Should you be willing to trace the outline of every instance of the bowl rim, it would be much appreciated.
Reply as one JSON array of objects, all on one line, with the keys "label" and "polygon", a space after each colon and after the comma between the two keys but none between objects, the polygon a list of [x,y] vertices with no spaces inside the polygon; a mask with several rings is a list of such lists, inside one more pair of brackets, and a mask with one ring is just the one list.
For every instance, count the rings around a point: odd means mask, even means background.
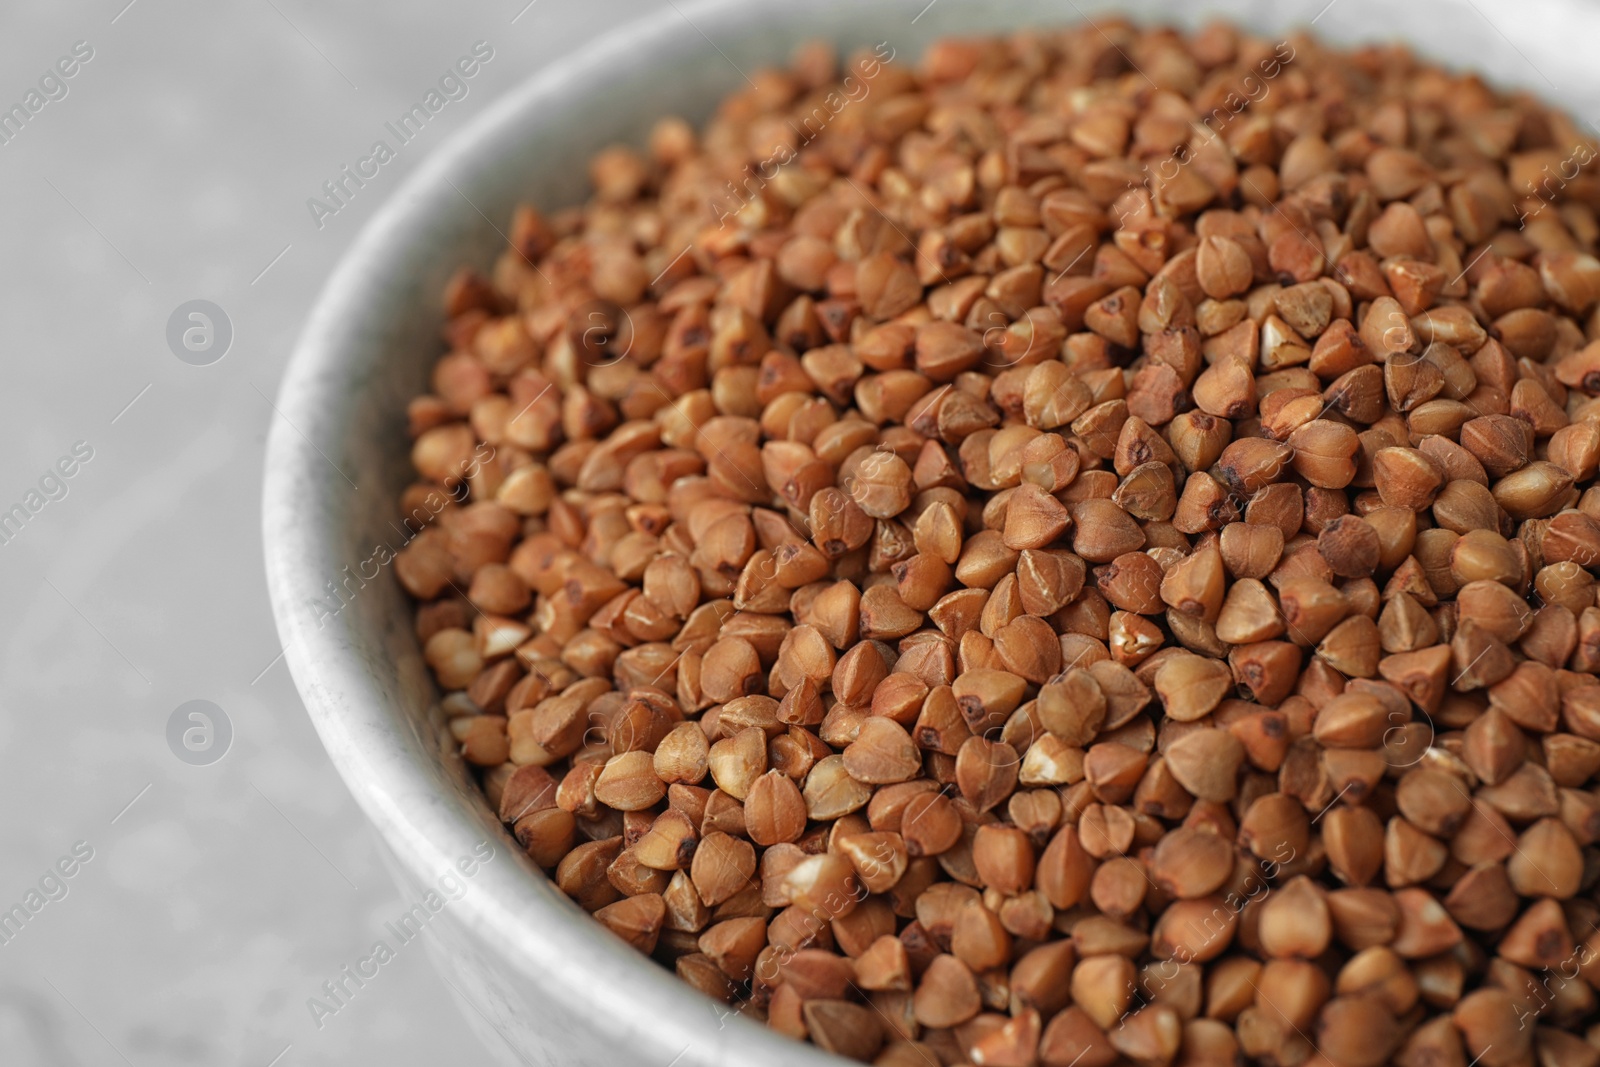
[{"label": "bowl rim", "polygon": [[[709,20],[722,32],[744,32],[768,15],[759,0],[669,0],[669,7],[610,31],[509,88],[423,156],[365,222],[318,293],[281,380],[264,458],[262,533],[267,584],[283,658],[330,759],[357,803],[404,869],[420,880],[468,852],[486,831],[453,797],[442,794],[408,754],[372,747],[394,729],[393,710],[360,698],[369,685],[339,626],[318,629],[304,609],[305,592],[338,567],[329,550],[329,515],[308,506],[308,487],[326,480],[324,446],[334,447],[342,438],[336,423],[343,410],[328,386],[351,383],[342,342],[376,314],[373,301],[398,271],[399,255],[432,213],[460,194],[451,177],[492,167],[504,150],[497,142],[545,103],[598,80],[610,62],[670,48],[718,46],[699,29]],[[624,1036],[637,1059],[651,1063],[729,1063],[755,1056],[822,1067],[842,1061],[740,1018],[707,1034],[715,1005],[590,921],[572,922],[577,912],[534,890],[544,876],[519,854],[519,863],[486,868],[489,890],[467,893],[450,912],[519,973],[567,1010]],[[1563,0],[1523,0],[1530,23],[1546,24],[1557,15],[1580,26],[1600,27],[1600,15]],[[1085,0],[1058,12],[1056,22],[1071,23],[1115,9],[1138,21],[1151,15],[1143,3]],[[815,6],[824,33],[845,27],[832,16],[850,5],[830,0]],[[1569,92],[1546,93],[1525,77],[1514,82],[1573,112],[1579,111]],[[1219,16],[1249,23],[1253,0],[1216,7]],[[1469,0],[1432,0],[1431,9],[1475,7]],[[1037,6],[1024,4],[998,21],[1023,21]],[[571,962],[579,955],[592,965],[575,974]],[[1352,7],[1371,7],[1373,0],[1344,0]],[[1164,21],[1194,24],[1168,11]],[[950,9],[977,5],[949,0]]]}]

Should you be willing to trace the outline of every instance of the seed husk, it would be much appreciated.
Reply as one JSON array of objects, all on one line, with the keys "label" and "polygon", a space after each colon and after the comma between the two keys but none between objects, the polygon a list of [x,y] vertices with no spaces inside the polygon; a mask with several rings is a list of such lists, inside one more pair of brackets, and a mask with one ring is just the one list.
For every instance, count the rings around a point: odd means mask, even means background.
[{"label": "seed husk", "polygon": [[1494,1067],[1504,1067],[1521,1061],[1530,1048],[1532,1036],[1519,1021],[1521,1017],[1516,1003],[1507,991],[1499,989],[1481,989],[1467,995],[1454,1008],[1451,1019],[1462,1034],[1466,1053]]},{"label": "seed husk", "polygon": [[1179,783],[1197,798],[1219,802],[1231,800],[1237,793],[1236,776],[1244,755],[1243,745],[1231,734],[1217,728],[1200,728],[1186,734],[1171,745],[1165,753],[1167,766]]},{"label": "seed husk", "polygon": [[857,782],[876,785],[907,781],[920,772],[921,759],[910,736],[902,726],[891,719],[873,716],[863,722],[855,740],[846,747],[843,753],[844,769]]},{"label": "seed husk", "polygon": [[1279,889],[1263,902],[1258,918],[1257,936],[1264,952],[1269,956],[1313,959],[1327,949],[1331,936],[1331,921],[1322,892],[1305,876],[1299,876]]},{"label": "seed husk", "polygon": [[690,877],[703,903],[708,907],[721,904],[746,888],[756,871],[756,855],[750,843],[719,831],[714,831],[704,836],[695,851],[690,870]]},{"label": "seed husk", "polygon": [[836,819],[862,807],[871,799],[872,788],[851,778],[844,766],[842,756],[830,755],[818,761],[807,775],[802,794],[809,817],[816,820]]},{"label": "seed husk", "polygon": [[940,954],[929,963],[915,994],[913,1004],[917,1022],[924,1026],[939,1028],[953,1027],[970,1019],[981,1009],[980,994],[974,976],[968,967],[953,955]]},{"label": "seed husk", "polygon": [[1188,722],[1203,718],[1213,711],[1232,687],[1232,672],[1220,661],[1196,655],[1180,655],[1165,661],[1155,674],[1153,686],[1161,700],[1169,718],[1181,722]]},{"label": "seed husk", "polygon": [[1089,671],[1081,669],[1070,670],[1059,682],[1052,682],[1041,687],[1034,707],[1042,727],[1068,745],[1083,746],[1093,739],[1105,722],[1107,707],[1105,695]]},{"label": "seed husk", "polygon": [[806,820],[806,807],[799,788],[790,777],[777,770],[770,770],[756,779],[750,788],[744,804],[746,829],[752,842],[764,847],[798,840],[804,831]]},{"label": "seed husk", "polygon": [[1576,893],[1582,876],[1583,862],[1581,851],[1568,828],[1557,819],[1545,818],[1534,823],[1518,839],[1516,848],[1507,862],[1507,870],[1513,886],[1522,896],[1545,896],[1564,900]]},{"label": "seed husk", "polygon": [[1332,1062],[1350,1067],[1380,1067],[1394,1051],[1402,1035],[1402,1029],[1392,1013],[1374,998],[1362,996],[1348,996],[1331,999],[1321,1012],[1317,1034],[1318,1045]]},{"label": "seed husk", "polygon": [[1015,787],[1020,759],[1012,746],[1004,742],[992,742],[983,737],[973,736],[966,740],[957,754],[955,770],[956,782],[964,798],[980,812],[989,810],[1007,797]]},{"label": "seed husk", "polygon": [[1219,835],[1208,830],[1184,827],[1163,836],[1156,846],[1150,861],[1150,877],[1161,889],[1180,899],[1193,899],[1206,896],[1218,890],[1232,876],[1234,868],[1234,854],[1230,843]]},{"label": "seed husk", "polygon": [[1112,1046],[1134,1063],[1146,1067],[1158,1067],[1171,1063],[1176,1055],[1183,1035],[1180,1017],[1172,1007],[1162,1004],[1154,1004],[1135,1011],[1107,1035]]},{"label": "seed husk", "polygon": [[725,737],[711,745],[707,758],[711,777],[722,791],[737,800],[744,800],[755,782],[767,770],[766,737],[762,728],[752,726],[743,729],[731,737]]},{"label": "seed husk", "polygon": [[632,751],[615,756],[608,760],[594,786],[595,797],[601,802],[620,811],[638,811],[651,807],[665,796],[666,784],[656,775],[651,754],[643,751]]}]

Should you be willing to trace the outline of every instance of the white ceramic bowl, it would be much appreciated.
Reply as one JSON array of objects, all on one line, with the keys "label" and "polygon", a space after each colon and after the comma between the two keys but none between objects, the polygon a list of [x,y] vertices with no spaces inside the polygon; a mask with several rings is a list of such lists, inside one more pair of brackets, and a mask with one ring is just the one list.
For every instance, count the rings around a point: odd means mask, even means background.
[{"label": "white ceramic bowl", "polygon": [[[1565,105],[1582,118],[1600,115],[1600,78],[1585,56],[1600,36],[1600,9],[1566,0],[1406,0],[1318,0],[1298,5],[1252,0],[1193,5],[1182,1],[978,0],[818,0],[782,6],[760,0],[670,1],[659,15],[617,31],[521,85],[434,152],[367,225],[322,292],[285,377],[267,455],[264,504],[265,559],[277,624],[297,686],[336,767],[385,843],[403,890],[415,900],[476,849],[495,849],[429,923],[435,959],[491,1050],[512,1062],[585,1065],[829,1064],[838,1060],[732,1016],[611,936],[555,890],[502,829],[448,743],[411,624],[411,606],[374,549],[400,546],[397,495],[409,479],[405,402],[423,389],[439,347],[439,292],[459,264],[489,265],[503,243],[501,229],[519,200],[551,208],[577,203],[585,193],[586,160],[609,141],[641,142],[652,121],[671,112],[702,120],[749,69],[781,61],[798,41],[821,36],[851,47],[886,41],[907,61],[942,34],[1070,23],[1105,10],[1188,26],[1221,13],[1261,33],[1279,34],[1317,18],[1315,31],[1337,41],[1400,39],[1452,65],[1479,69],[1500,83],[1520,85]],[[328,584],[375,571],[340,611],[327,617]]]}]

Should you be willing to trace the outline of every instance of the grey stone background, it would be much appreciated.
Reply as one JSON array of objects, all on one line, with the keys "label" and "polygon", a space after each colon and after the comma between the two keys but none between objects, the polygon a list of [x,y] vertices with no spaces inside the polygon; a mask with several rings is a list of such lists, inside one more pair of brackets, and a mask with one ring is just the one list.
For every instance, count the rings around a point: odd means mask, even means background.
[{"label": "grey stone background", "polygon": [[[94,55],[0,152],[0,512],[19,502],[81,440],[94,454],[0,551],[0,912],[15,906],[81,840],[94,854],[0,951],[0,1061],[10,1067],[217,1064],[413,1064],[490,1062],[421,949],[406,948],[318,1030],[305,1004],[406,908],[381,865],[365,822],[326,759],[281,661],[260,565],[259,475],[276,386],[311,300],[369,214],[438,143],[532,71],[661,1],[495,0],[318,3],[292,0],[71,0],[6,6],[0,14],[0,107],[15,103],[80,40]],[[495,49],[465,98],[451,103],[319,232],[305,204],[480,39]],[[180,362],[165,342],[169,314],[194,298],[223,307],[235,332],[227,356],[206,367]],[[168,716],[191,699],[213,701],[232,722],[232,748],[208,767],[182,763],[167,746]]]},{"label": "grey stone background", "polygon": [[[476,1041],[424,951],[406,949],[318,1029],[306,1005],[404,910],[361,816],[323,754],[282,663],[263,584],[259,528],[260,469],[276,386],[311,300],[360,225],[426,155],[494,98],[546,63],[671,0],[342,0],[60,0],[0,10],[0,108],[10,108],[81,40],[94,55],[0,152],[0,514],[22,503],[75,447],[93,452],[0,550],[0,918],[46,882],[55,897],[0,944],[0,1063],[10,1067],[488,1063],[495,1056]],[[1437,34],[1476,34],[1483,63],[1504,78],[1579,105],[1574,87],[1593,87],[1581,51],[1550,47],[1561,35],[1556,6],[1480,2]],[[465,99],[452,103],[319,230],[305,204],[480,39],[495,50]],[[167,346],[168,317],[193,299],[220,305],[233,326],[231,349],[209,366],[180,361]],[[188,701],[210,701],[226,714],[233,738],[221,760],[181,760],[169,746],[169,718]],[[1299,19],[1332,9],[1317,29],[1361,37],[1338,8],[1308,0]],[[74,848],[93,856],[59,883],[47,877]]]}]

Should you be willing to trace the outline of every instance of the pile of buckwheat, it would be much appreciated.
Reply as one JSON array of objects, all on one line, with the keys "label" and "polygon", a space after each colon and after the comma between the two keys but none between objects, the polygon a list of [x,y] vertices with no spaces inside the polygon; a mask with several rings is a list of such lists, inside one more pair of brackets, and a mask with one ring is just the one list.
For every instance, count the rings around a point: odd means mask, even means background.
[{"label": "pile of buckwheat", "polygon": [[1273,43],[1218,24],[1191,36],[1116,22],[934,45],[910,68],[887,42],[840,60],[817,44],[724,101],[705,130],[662,119],[644,151],[615,146],[592,160],[593,200],[549,215],[521,207],[490,278],[463,271],[447,288],[447,353],[409,412],[417,481],[401,502],[416,537],[396,560],[455,740],[515,838],[580,908],[729,1009],[843,1055],[881,1064],[1088,1067],[1256,1063],[1288,1067],[1593,1067],[1600,1062],[1600,607],[1600,312],[1595,147],[1566,115],[1386,47],[1334,53],[1302,35]]}]

